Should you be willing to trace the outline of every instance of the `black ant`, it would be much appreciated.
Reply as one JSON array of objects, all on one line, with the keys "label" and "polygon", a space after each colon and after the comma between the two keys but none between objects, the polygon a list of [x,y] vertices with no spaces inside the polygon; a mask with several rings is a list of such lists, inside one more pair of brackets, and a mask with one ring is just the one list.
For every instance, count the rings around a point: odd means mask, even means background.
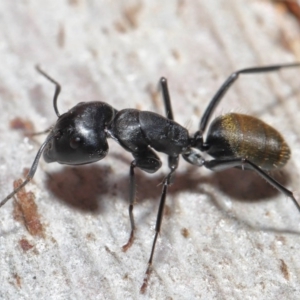
[{"label": "black ant", "polygon": [[[188,130],[174,121],[167,82],[166,78],[161,78],[160,83],[162,88],[166,117],[160,115],[153,112],[134,109],[125,109],[118,111],[108,104],[103,102],[80,102],[66,113],[60,114],[57,107],[57,99],[61,89],[58,83],[38,67],[36,70],[55,85],[55,91],[53,99],[53,106],[58,119],[48,136],[38,151],[33,163],[24,182],[4,199],[0,203],[1,207],[34,177],[42,153],[46,163],[56,162],[71,165],[81,165],[95,162],[104,158],[108,152],[107,138],[112,138],[133,155],[134,159],[130,164],[129,207],[129,214],[131,226],[131,232],[128,242],[122,247],[125,252],[132,244],[134,239],[135,225],[133,211],[135,196],[135,167],[149,173],[154,173],[161,167],[162,163],[154,150],[168,154],[168,163],[170,171],[163,181],[163,187],[158,211],[152,248],[141,292],[145,292],[151,271],[154,252],[158,235],[160,231],[167,192],[171,179],[177,168],[180,154],[189,163],[198,167],[205,167],[214,171],[219,171],[231,168],[237,168],[255,171],[270,184],[292,200],[300,213],[300,206],[291,192],[269,175],[267,171],[284,166],[290,157],[290,150],[284,139],[278,131],[257,118],[243,114],[231,113],[220,116],[213,120],[208,130],[205,142],[203,136],[213,112],[229,88],[238,78],[240,74],[250,74],[277,71],[283,68],[299,67],[300,63],[293,63],[244,69],[232,73],[219,89],[208,105],[202,117],[199,128],[194,135],[190,136]],[[205,160],[200,153],[205,151],[215,159]]]}]

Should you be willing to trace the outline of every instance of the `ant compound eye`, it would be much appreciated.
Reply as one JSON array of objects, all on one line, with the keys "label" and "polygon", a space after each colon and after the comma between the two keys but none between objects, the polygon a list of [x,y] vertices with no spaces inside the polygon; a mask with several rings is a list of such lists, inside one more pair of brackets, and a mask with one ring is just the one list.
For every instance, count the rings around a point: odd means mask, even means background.
[{"label": "ant compound eye", "polygon": [[76,149],[79,147],[81,141],[80,137],[74,137],[70,139],[70,144],[71,148]]}]

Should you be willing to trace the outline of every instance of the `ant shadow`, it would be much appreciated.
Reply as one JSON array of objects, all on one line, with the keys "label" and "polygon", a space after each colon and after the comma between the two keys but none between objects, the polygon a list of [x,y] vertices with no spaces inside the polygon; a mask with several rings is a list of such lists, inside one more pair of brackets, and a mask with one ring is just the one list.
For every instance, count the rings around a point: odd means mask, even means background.
[{"label": "ant shadow", "polygon": [[[129,166],[127,174],[115,176],[110,166],[98,164],[79,166],[73,167],[67,166],[57,172],[48,174],[46,182],[48,190],[59,199],[66,204],[82,211],[97,212],[101,211],[103,207],[100,203],[113,196],[115,196],[128,203],[129,179]],[[184,172],[177,172],[174,177],[174,184],[169,187],[168,195],[175,195],[182,192],[201,193],[205,193],[202,187],[204,183],[213,186],[224,194],[237,201],[250,202],[267,201],[271,198],[279,194],[279,192],[254,172],[231,169],[219,172],[212,172],[204,177],[201,173],[202,170],[189,165]],[[151,199],[154,201],[159,201],[162,188],[163,175],[149,175],[139,169],[135,170],[137,189],[137,198],[139,203]],[[272,173],[272,176],[284,186],[289,182],[290,178],[284,171]],[[131,165],[129,161],[119,156],[118,159]]]},{"label": "ant shadow", "polygon": [[[129,179],[129,169],[130,161],[123,157],[119,156],[117,160],[128,163],[128,173],[121,175],[115,175],[111,167],[107,165],[96,164],[72,167],[67,166],[57,172],[49,174],[46,183],[47,189],[62,202],[78,210],[87,211],[96,215],[105,212],[105,202],[113,197],[117,198],[128,203]],[[212,172],[208,175],[202,175],[200,170],[192,166],[188,166],[184,172],[177,172],[174,178],[174,184],[169,187],[168,194],[170,196],[183,192],[206,194],[214,206],[224,214],[228,214],[222,203],[222,199],[217,199],[215,195],[203,188],[204,184],[212,186],[233,200],[250,203],[266,201],[273,201],[270,199],[280,193],[253,171],[244,171],[236,169],[231,169],[219,172]],[[140,170],[136,169],[137,201],[139,203],[146,201],[159,201],[161,195],[162,187],[163,175],[149,175]],[[249,230],[258,231],[262,230],[268,232],[298,234],[300,232],[286,228],[282,229],[270,227],[262,227],[258,228],[254,227],[246,220],[240,220],[247,226]],[[284,186],[291,180],[286,172],[281,171],[272,173],[272,177],[278,181]],[[232,216],[230,217],[239,220],[239,216]]]}]

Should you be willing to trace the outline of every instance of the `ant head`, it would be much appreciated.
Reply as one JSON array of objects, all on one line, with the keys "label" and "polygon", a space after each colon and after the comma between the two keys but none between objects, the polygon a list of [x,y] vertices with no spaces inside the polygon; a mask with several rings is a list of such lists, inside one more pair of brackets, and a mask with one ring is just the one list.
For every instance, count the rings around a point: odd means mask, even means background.
[{"label": "ant head", "polygon": [[47,163],[56,162],[63,164],[74,165],[93,163],[104,158],[108,152],[107,136],[105,131],[107,124],[109,124],[113,118],[116,111],[108,104],[101,102],[81,102],[66,113],[60,116],[59,117],[51,133],[53,137],[47,145],[43,153],[43,157]]}]

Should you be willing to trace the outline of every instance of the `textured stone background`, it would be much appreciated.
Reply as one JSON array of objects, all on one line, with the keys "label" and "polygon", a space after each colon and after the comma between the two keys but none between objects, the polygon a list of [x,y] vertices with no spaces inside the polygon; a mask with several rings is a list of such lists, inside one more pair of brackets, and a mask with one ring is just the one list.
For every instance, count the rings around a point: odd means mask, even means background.
[{"label": "textured stone background", "polygon": [[[36,236],[29,233],[12,200],[0,210],[0,299],[300,299],[300,216],[291,202],[267,184],[255,174],[234,170],[217,173],[195,168],[181,161],[175,183],[170,190],[161,234],[154,259],[154,271],[145,297],[139,294],[150,251],[162,181],[166,167],[152,177],[137,171],[138,203],[135,208],[137,230],[135,243],[127,253],[121,252],[121,246],[127,241],[129,230],[127,195],[129,165],[132,157],[110,140],[110,153],[106,159],[96,164],[78,168],[49,165],[41,161],[34,180],[27,188],[34,193],[43,234]],[[194,132],[197,128],[201,114],[216,90],[232,71],[245,67],[300,60],[300,24],[279,2],[238,0],[210,1],[169,1],[47,0],[41,1],[0,1],[0,106],[1,110],[0,137],[0,171],[1,198],[11,191],[13,181],[21,177],[25,168],[29,168],[44,136],[27,139],[22,132],[12,128],[12,121],[21,118],[26,122],[32,122],[35,131],[46,129],[57,120],[52,107],[53,86],[38,74],[33,67],[37,63],[62,84],[63,90],[59,100],[59,111],[64,112],[80,101],[99,100],[107,102],[118,109],[131,107],[163,113],[162,101],[156,93],[157,82],[162,75],[168,77],[176,120]],[[292,159],[282,171],[275,174],[276,178],[299,195],[300,155],[299,125],[300,93],[300,68],[273,74],[242,77],[227,95],[216,113],[236,111],[252,114],[280,129],[293,151]]]}]

